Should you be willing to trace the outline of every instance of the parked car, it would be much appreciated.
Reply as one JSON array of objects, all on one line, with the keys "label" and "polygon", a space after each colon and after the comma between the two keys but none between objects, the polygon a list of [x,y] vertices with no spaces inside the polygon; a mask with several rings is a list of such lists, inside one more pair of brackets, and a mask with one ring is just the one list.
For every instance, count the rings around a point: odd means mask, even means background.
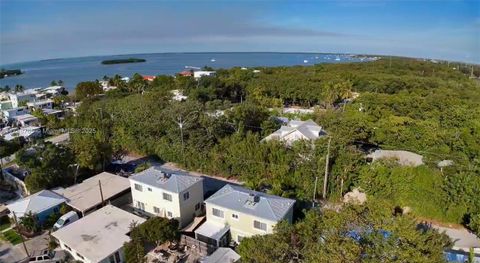
[{"label": "parked car", "polygon": [[48,263],[60,263],[65,262],[66,256],[66,252],[61,250],[59,251],[39,250],[41,251],[34,251],[30,257],[28,262]]},{"label": "parked car", "polygon": [[61,216],[54,225],[53,228],[54,232],[55,231],[61,228],[78,220],[79,218],[78,214],[74,211],[71,211]]}]

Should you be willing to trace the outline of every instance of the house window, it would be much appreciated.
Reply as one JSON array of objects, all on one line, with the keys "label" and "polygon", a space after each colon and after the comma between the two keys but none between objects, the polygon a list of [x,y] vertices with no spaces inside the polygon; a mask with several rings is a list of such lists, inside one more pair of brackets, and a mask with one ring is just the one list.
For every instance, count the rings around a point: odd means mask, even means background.
[{"label": "house window", "polygon": [[135,189],[135,190],[139,191],[143,191],[142,186],[140,184],[136,184],[134,185]]},{"label": "house window", "polygon": [[147,187],[148,191],[152,192],[152,190],[149,186],[148,189]]},{"label": "house window", "polygon": [[224,218],[224,211],[214,208],[212,208],[212,214],[217,217]]},{"label": "house window", "polygon": [[160,213],[160,209],[159,208],[154,206],[153,209],[154,207],[154,213],[159,214]]},{"label": "house window", "polygon": [[172,212],[168,211],[167,213],[167,217],[170,218],[174,217],[173,216]]},{"label": "house window", "polygon": [[186,192],[183,194],[184,200],[188,200],[189,198],[189,192]]},{"label": "house window", "polygon": [[171,195],[167,193],[163,193],[163,199],[165,200],[172,201],[172,196]]},{"label": "house window", "polygon": [[109,262],[111,263],[115,263],[115,260],[113,255],[110,255],[109,258]]},{"label": "house window", "polygon": [[202,204],[198,203],[195,205],[195,209],[196,211],[200,209],[201,205]]},{"label": "house window", "polygon": [[121,262],[120,257],[120,255],[118,251],[116,252],[115,253],[115,258],[117,263],[120,263]]},{"label": "house window", "polygon": [[137,201],[137,208],[138,208],[144,211],[145,209],[145,204],[143,202]]},{"label": "house window", "polygon": [[237,242],[239,243],[243,240],[244,236],[238,235],[237,238]]},{"label": "house window", "polygon": [[239,220],[237,219],[239,218],[238,214],[231,213],[233,214],[231,215],[233,219]]},{"label": "house window", "polygon": [[260,222],[255,220],[254,223],[254,228],[257,229],[264,231],[267,231],[267,224],[262,222]]}]

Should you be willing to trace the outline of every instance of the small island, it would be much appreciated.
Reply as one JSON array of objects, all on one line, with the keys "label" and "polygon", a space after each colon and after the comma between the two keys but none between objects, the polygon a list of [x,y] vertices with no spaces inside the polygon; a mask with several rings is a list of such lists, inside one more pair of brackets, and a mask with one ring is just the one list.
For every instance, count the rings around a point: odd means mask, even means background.
[{"label": "small island", "polygon": [[14,76],[23,74],[23,72],[19,69],[11,69],[13,70],[3,69],[4,68],[0,69],[0,79],[4,78],[5,77]]},{"label": "small island", "polygon": [[101,63],[105,65],[116,64],[133,63],[147,62],[146,61],[145,59],[133,58],[128,58],[126,59],[121,59],[105,60],[101,62]]}]

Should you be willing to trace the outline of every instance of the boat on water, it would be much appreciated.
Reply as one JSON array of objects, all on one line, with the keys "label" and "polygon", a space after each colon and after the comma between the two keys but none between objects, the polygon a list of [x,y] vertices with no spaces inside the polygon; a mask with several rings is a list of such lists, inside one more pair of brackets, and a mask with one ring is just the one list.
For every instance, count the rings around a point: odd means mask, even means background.
[{"label": "boat on water", "polygon": [[341,60],[339,56],[338,55],[335,59],[335,61],[340,61]]},{"label": "boat on water", "polygon": [[307,63],[308,63],[308,60],[305,60],[302,62]]},{"label": "boat on water", "polygon": [[213,58],[209,61],[213,62],[217,61]]}]

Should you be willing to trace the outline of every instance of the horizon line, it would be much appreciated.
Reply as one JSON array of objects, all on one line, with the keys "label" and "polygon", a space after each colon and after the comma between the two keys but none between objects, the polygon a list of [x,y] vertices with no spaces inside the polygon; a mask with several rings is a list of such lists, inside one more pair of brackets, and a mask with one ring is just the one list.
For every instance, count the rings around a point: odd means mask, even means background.
[{"label": "horizon line", "polygon": [[181,51],[179,52],[164,52],[134,53],[114,54],[94,55],[78,56],[55,58],[50,58],[34,60],[15,62],[0,65],[0,68],[4,68],[11,65],[31,63],[49,61],[59,60],[76,59],[84,58],[105,57],[117,56],[140,55],[165,54],[215,54],[238,53],[267,53],[290,54],[314,54],[353,55],[373,56],[386,57],[393,57],[415,59],[425,59],[443,61],[457,63],[462,63],[472,65],[480,65],[480,61],[476,62],[471,62],[455,60],[440,59],[436,58],[424,57],[415,57],[402,55],[384,54],[353,53],[347,52],[324,52],[302,51]]}]

